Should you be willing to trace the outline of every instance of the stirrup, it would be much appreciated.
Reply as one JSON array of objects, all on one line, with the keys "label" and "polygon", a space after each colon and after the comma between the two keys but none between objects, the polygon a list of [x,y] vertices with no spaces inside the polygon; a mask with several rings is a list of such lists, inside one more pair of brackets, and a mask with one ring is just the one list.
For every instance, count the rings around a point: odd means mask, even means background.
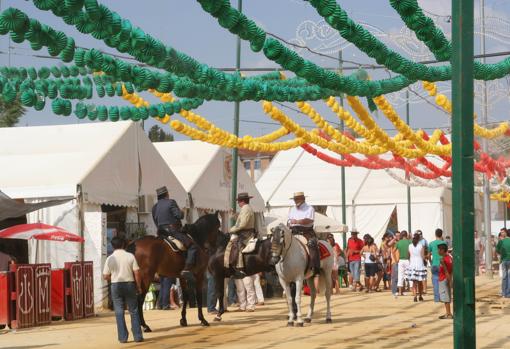
[{"label": "stirrup", "polygon": [[192,272],[190,270],[184,269],[180,272],[180,274],[181,276],[187,279],[192,279],[194,277]]},{"label": "stirrup", "polygon": [[234,273],[233,277],[236,279],[242,279],[246,277],[247,276],[249,276],[242,270],[238,269],[234,269]]}]

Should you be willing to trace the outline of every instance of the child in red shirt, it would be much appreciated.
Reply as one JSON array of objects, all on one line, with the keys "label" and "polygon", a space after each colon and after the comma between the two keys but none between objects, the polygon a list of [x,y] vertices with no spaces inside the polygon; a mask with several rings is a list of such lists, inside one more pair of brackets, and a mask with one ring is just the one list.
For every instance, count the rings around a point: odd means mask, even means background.
[{"label": "child in red shirt", "polygon": [[437,245],[439,255],[441,256],[440,268],[439,273],[439,294],[440,302],[444,303],[446,312],[446,314],[439,317],[439,319],[453,319],[450,306],[451,300],[452,274],[452,269],[453,263],[452,256],[448,252],[448,247],[446,243]]}]

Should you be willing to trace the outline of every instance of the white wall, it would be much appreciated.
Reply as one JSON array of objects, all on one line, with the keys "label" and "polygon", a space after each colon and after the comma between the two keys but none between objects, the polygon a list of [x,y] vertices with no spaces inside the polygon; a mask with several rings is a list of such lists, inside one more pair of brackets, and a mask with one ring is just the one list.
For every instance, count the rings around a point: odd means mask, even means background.
[{"label": "white wall", "polygon": [[102,276],[102,271],[106,260],[107,254],[106,225],[106,213],[101,212],[101,205],[85,204],[83,209],[84,219],[84,236],[85,240],[84,253],[84,261],[93,261],[94,289],[94,303],[96,308],[105,307],[105,302],[108,293],[107,288],[107,283]]}]

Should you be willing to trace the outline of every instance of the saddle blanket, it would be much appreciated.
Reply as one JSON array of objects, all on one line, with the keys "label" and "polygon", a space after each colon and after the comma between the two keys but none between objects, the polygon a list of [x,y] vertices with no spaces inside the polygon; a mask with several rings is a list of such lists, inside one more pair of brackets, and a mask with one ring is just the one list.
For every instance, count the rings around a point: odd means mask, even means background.
[{"label": "saddle blanket", "polygon": [[[320,256],[320,260],[322,260],[331,256],[331,254],[326,246],[324,242],[318,241]],[[308,241],[304,236],[300,235],[295,235],[295,236],[304,246],[308,255],[309,255],[309,249],[308,244],[307,246]]]},{"label": "saddle blanket", "polygon": [[320,259],[322,260],[330,256],[331,254],[327,248],[324,244],[319,242]]}]

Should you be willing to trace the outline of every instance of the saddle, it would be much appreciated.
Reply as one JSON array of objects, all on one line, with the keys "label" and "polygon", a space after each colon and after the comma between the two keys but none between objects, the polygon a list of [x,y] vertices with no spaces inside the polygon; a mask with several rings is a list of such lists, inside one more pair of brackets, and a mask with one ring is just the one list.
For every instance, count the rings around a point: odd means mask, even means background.
[{"label": "saddle", "polygon": [[[224,259],[225,257],[224,263],[224,267],[228,268],[237,264],[237,260],[239,256],[238,243],[233,243],[229,252],[226,248]],[[246,244],[242,251],[241,250],[242,255],[256,253],[258,245],[262,241],[266,239],[266,237],[262,239],[255,238],[251,238]]]},{"label": "saddle", "polygon": [[171,248],[173,252],[183,252],[187,251],[187,249],[183,243],[179,240],[172,236],[168,236],[168,237],[163,238],[163,241]]},{"label": "saddle", "polygon": [[[304,236],[300,234],[298,235],[294,235],[294,236],[302,246],[305,250],[307,257],[307,263],[306,270],[308,270],[311,268],[311,264],[310,251],[308,245],[308,239]],[[331,254],[323,241],[318,241],[319,251],[320,255],[320,259],[321,261],[326,258],[330,256]]]}]

